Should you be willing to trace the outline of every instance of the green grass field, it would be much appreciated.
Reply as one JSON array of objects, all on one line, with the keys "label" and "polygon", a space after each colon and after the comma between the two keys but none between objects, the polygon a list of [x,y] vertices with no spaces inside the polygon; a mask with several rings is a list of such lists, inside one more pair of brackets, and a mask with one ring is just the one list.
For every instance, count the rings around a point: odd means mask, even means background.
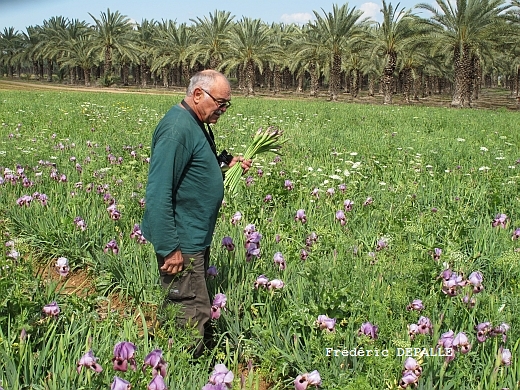
[{"label": "green grass field", "polygon": [[[520,234],[520,113],[505,108],[494,110],[456,110],[443,107],[366,105],[346,102],[335,103],[306,99],[233,98],[233,106],[214,128],[218,147],[234,154],[243,153],[257,129],[273,126],[284,130],[286,141],[278,160],[274,155],[259,155],[236,197],[227,196],[215,231],[211,260],[219,274],[208,282],[211,294],[224,293],[228,298],[226,308],[214,323],[218,347],[194,363],[190,358],[191,329],[176,329],[169,313],[163,313],[153,248],[129,236],[142,217],[151,137],[154,127],[170,106],[179,102],[182,95],[114,94],[95,92],[1,90],[0,95],[0,229],[5,245],[0,257],[0,385],[5,389],[108,389],[116,374],[140,390],[150,384],[151,374],[138,369],[150,350],[160,348],[169,366],[165,381],[169,389],[201,389],[216,363],[223,363],[235,373],[234,389],[293,389],[296,376],[318,370],[322,389],[396,389],[401,381],[406,348],[418,348],[411,353],[421,367],[417,389],[472,389],[519,388],[520,245],[516,235]],[[120,372],[112,369],[113,347],[122,340],[136,344],[137,371]],[[260,256],[246,262],[244,228],[251,223],[262,236]],[[455,360],[449,362],[436,347],[443,333],[465,334],[471,347],[468,352],[462,335],[454,340]],[[79,359],[91,349],[104,371],[76,370]],[[258,276],[284,281],[282,289],[254,289]],[[67,257],[72,271],[62,279],[53,269],[58,257]],[[320,328],[316,322],[321,314],[336,319],[333,332]],[[41,308],[55,301],[61,309],[58,316],[45,317]],[[358,333],[365,323],[377,325],[377,338]],[[220,243],[225,236],[232,237],[236,249],[229,253]],[[107,208],[114,200],[121,219],[111,219]],[[423,302],[422,312],[406,309],[415,298]],[[410,336],[410,324],[428,324],[421,331]],[[283,270],[272,260],[280,252],[287,265]],[[492,323],[478,338],[475,326],[485,322]],[[151,337],[150,328],[156,317],[164,321]],[[118,253],[104,249],[112,239],[118,245]],[[298,210],[304,210],[306,222],[294,220]],[[230,221],[237,211],[243,217],[236,225]],[[501,352],[505,348],[512,353],[510,364]],[[84,231],[76,223],[78,216],[87,224]],[[475,281],[475,272],[479,272],[484,281]]]}]

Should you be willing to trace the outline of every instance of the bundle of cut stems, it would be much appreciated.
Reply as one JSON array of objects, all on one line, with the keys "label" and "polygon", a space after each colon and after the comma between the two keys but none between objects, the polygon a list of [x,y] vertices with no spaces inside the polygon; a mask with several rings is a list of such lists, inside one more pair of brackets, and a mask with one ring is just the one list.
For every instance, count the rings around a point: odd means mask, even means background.
[{"label": "bundle of cut stems", "polygon": [[[271,126],[264,130],[260,128],[255,135],[252,142],[245,152],[243,156],[245,160],[253,159],[253,157],[259,154],[267,152],[272,152],[277,154],[283,143],[279,141],[284,131],[275,128]],[[224,185],[229,194],[233,195],[237,193],[238,187],[242,174],[242,168],[240,163],[237,163],[227,171],[225,175]]]}]

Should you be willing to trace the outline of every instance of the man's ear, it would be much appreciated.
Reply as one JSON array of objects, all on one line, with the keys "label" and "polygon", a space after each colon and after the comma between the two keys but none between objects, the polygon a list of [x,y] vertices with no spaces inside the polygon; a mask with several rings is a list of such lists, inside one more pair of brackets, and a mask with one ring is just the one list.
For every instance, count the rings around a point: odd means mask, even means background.
[{"label": "man's ear", "polygon": [[204,91],[198,87],[194,89],[192,97],[194,102],[194,103],[198,104],[202,98],[204,94]]}]

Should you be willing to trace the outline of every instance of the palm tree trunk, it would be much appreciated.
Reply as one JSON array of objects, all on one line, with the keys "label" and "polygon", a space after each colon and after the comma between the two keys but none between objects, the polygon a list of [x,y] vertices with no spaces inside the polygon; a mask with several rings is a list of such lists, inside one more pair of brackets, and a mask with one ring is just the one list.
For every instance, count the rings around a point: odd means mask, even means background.
[{"label": "palm tree trunk", "polygon": [[112,59],[112,48],[111,46],[107,46],[106,48],[105,46],[105,53],[104,72],[104,76],[107,77],[111,75]]},{"label": "palm tree trunk", "polygon": [[338,95],[341,85],[340,74],[341,76],[341,55],[337,53],[334,53],[330,71],[330,83],[329,88],[330,98],[333,102],[338,100]]},{"label": "palm tree trunk", "polygon": [[393,75],[397,62],[397,52],[391,52],[387,54],[387,61],[386,65],[383,70],[382,84],[384,99],[384,104],[392,104],[392,87]]},{"label": "palm tree trunk", "polygon": [[318,95],[319,83],[319,75],[318,75],[316,63],[313,61],[309,63],[309,68],[308,70],[310,74],[310,96],[315,97],[319,96]]},{"label": "palm tree trunk", "polygon": [[403,69],[403,93],[406,103],[410,103],[411,101],[412,84],[413,82],[412,69],[409,67],[407,67]]},{"label": "palm tree trunk", "polygon": [[455,107],[469,107],[471,102],[471,85],[473,81],[472,70],[469,45],[463,43],[462,48],[457,46],[454,51],[454,81],[455,81],[453,98],[451,105]]},{"label": "palm tree trunk", "polygon": [[87,67],[83,69],[84,73],[85,86],[88,87],[90,87],[91,83],[90,82],[91,69]]},{"label": "palm tree trunk", "polygon": [[122,66],[122,79],[124,87],[129,85],[129,74],[130,68],[129,64],[125,62]]},{"label": "palm tree trunk", "polygon": [[246,96],[254,96],[255,92],[254,89],[255,75],[255,71],[254,64],[252,60],[249,60],[246,65],[246,83],[247,89]]},{"label": "palm tree trunk", "polygon": [[299,93],[303,93],[304,76],[304,72],[300,72],[297,78],[297,87],[296,92]]},{"label": "palm tree trunk", "polygon": [[276,64],[274,67],[273,74],[273,95],[275,95],[280,92],[280,87],[282,79],[279,67],[280,66]]},{"label": "palm tree trunk", "polygon": [[48,82],[52,82],[53,67],[53,63],[52,59],[48,59],[47,62],[47,80]]}]

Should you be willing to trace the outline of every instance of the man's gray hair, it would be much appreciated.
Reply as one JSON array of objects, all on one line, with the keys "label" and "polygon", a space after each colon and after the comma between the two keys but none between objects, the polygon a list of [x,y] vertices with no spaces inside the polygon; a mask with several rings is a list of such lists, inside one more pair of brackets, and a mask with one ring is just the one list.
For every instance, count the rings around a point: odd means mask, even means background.
[{"label": "man's gray hair", "polygon": [[219,78],[227,79],[223,74],[217,71],[213,70],[205,70],[196,73],[190,80],[186,93],[186,96],[191,96],[196,88],[200,88],[209,91]]}]

